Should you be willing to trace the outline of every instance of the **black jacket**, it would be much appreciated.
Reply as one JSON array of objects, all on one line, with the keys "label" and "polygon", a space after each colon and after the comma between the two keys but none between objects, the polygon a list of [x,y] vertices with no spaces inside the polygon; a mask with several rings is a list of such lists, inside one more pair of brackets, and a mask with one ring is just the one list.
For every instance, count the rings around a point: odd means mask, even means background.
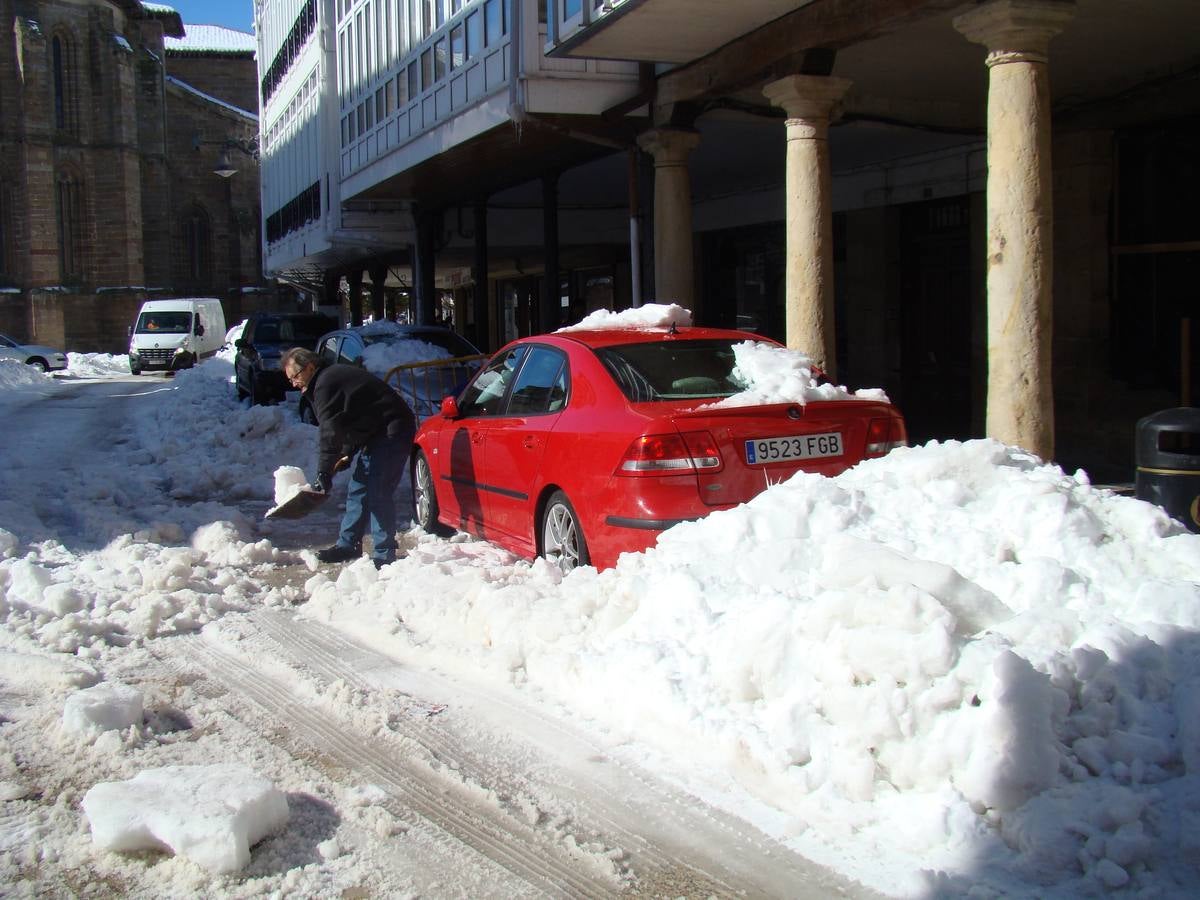
[{"label": "black jacket", "polygon": [[313,412],[320,429],[319,442],[318,473],[332,473],[335,462],[343,456],[351,456],[371,440],[382,435],[396,436],[406,434],[411,438],[416,426],[414,414],[401,396],[381,379],[357,366],[345,364],[333,364],[318,367],[306,389]]}]

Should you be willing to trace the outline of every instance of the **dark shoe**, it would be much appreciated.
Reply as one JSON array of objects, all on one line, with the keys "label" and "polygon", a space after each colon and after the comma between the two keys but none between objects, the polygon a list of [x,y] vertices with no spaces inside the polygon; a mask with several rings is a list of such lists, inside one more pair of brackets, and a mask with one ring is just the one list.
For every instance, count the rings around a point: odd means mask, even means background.
[{"label": "dark shoe", "polygon": [[361,547],[349,547],[335,544],[334,546],[321,550],[316,553],[318,560],[324,563],[337,563],[344,562],[356,559],[361,556]]}]

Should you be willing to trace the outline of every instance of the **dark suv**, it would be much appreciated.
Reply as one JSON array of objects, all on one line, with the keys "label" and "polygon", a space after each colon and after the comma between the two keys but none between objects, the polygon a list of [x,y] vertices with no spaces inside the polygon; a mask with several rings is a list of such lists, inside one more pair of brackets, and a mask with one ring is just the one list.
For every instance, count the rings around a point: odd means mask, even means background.
[{"label": "dark suv", "polygon": [[250,397],[252,405],[282,400],[289,386],[280,367],[280,356],[284,351],[293,347],[311,348],[322,335],[338,327],[336,320],[323,314],[271,312],[251,314],[248,318],[241,337],[235,341],[235,379],[238,398]]}]

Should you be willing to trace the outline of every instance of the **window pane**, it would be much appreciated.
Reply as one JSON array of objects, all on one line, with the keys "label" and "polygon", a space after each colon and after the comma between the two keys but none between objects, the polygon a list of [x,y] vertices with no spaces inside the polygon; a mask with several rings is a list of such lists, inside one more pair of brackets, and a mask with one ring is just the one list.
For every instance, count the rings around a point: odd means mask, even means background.
[{"label": "window pane", "polygon": [[428,49],[421,53],[421,82],[422,90],[428,89],[433,82],[433,55],[432,50]]},{"label": "window pane", "polygon": [[466,59],[465,32],[464,26],[460,23],[451,30],[450,37],[451,56],[450,61],[450,65],[452,69],[462,66]]},{"label": "window pane", "polygon": [[486,23],[486,42],[489,47],[497,45],[503,34],[503,29],[501,0],[487,0],[484,11]]},{"label": "window pane", "polygon": [[562,4],[563,16],[564,21],[574,16],[578,15],[581,11],[581,0],[563,0]]},{"label": "window pane", "polygon": [[434,81],[440,81],[445,75],[447,70],[448,54],[448,40],[444,37],[436,41],[435,45],[434,62]]},{"label": "window pane", "polygon": [[475,58],[483,47],[482,15],[475,11],[466,17],[467,49],[467,58]]}]

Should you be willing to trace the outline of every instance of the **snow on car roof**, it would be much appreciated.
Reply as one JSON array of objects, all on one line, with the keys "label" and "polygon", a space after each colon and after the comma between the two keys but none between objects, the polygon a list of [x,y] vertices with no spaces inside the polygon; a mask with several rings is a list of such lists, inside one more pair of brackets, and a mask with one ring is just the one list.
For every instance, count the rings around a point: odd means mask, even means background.
[{"label": "snow on car roof", "polygon": [[634,329],[680,327],[692,325],[692,312],[675,304],[646,304],[639,307],[623,310],[619,312],[605,309],[594,311],[575,325],[559,328],[556,333],[579,331],[591,331],[629,328]]}]

